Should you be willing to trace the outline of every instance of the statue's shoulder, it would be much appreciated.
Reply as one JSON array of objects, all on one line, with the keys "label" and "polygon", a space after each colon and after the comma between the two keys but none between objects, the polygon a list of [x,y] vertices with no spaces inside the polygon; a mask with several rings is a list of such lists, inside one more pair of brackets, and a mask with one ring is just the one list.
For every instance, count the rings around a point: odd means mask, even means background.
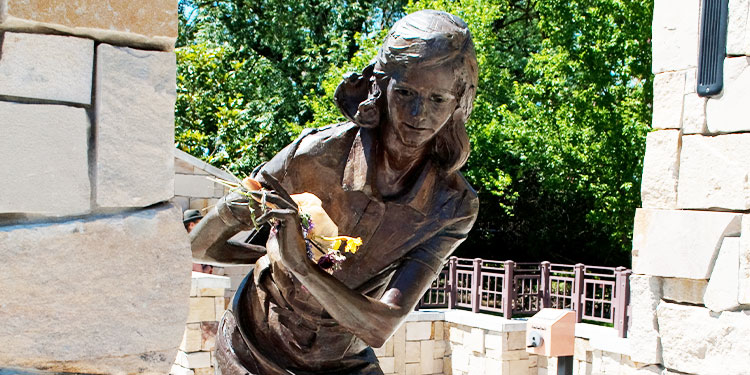
[{"label": "statue's shoulder", "polygon": [[444,180],[447,185],[447,187],[458,194],[452,195],[456,201],[453,209],[456,211],[456,216],[476,216],[479,208],[479,199],[476,191],[459,171],[457,171],[452,173]]},{"label": "statue's shoulder", "polygon": [[295,156],[311,156],[329,152],[348,151],[351,146],[359,128],[353,122],[343,122],[318,128],[308,128],[304,129],[297,140],[298,145]]}]

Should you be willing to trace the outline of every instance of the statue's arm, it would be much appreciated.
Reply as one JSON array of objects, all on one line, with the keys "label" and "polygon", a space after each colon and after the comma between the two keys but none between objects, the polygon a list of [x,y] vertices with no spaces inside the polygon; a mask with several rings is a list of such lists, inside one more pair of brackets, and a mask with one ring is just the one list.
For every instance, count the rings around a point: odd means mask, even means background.
[{"label": "statue's arm", "polygon": [[[476,217],[476,208],[471,206],[469,211],[450,220],[440,233],[413,250],[403,260],[391,280],[383,296],[379,300],[369,297],[350,289],[332,276],[323,271],[304,255],[304,240],[297,230],[287,230],[280,228],[277,241],[268,241],[269,251],[279,251],[284,264],[339,324],[362,339],[371,346],[379,347],[391,336],[418,302],[442,268],[443,263],[453,251],[466,237]],[[283,220],[286,227],[298,228],[299,224],[292,221],[296,216],[293,212],[286,215],[280,214],[275,218]]]}]

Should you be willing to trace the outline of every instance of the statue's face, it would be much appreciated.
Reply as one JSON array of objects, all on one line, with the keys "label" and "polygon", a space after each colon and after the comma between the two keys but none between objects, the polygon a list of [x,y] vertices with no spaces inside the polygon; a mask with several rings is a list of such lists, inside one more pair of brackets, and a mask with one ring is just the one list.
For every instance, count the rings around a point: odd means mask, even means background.
[{"label": "statue's face", "polygon": [[457,100],[453,92],[455,85],[455,77],[450,66],[443,65],[434,67],[426,68],[413,67],[406,70],[405,74],[391,77],[387,90],[388,113],[387,138],[395,137],[401,144],[412,147],[420,147],[426,145],[442,128],[448,121],[457,107]]}]

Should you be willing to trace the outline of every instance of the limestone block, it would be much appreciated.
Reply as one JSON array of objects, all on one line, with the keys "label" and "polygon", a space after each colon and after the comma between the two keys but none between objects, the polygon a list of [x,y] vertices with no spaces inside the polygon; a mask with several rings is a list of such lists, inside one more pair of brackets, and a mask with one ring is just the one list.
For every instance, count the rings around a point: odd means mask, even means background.
[{"label": "limestone block", "polygon": [[523,374],[528,373],[528,369],[529,365],[528,360],[514,360],[508,362],[509,366],[509,373],[512,374]]},{"label": "limestone block", "polygon": [[378,358],[381,369],[382,370],[384,374],[388,374],[395,373],[395,359],[392,357],[387,357],[383,358]]},{"label": "limestone block", "polygon": [[214,304],[216,321],[219,321],[224,314],[226,310],[228,299],[222,296],[220,297],[214,297]]},{"label": "limestone block", "polygon": [[695,93],[685,94],[684,101],[682,119],[682,128],[683,134],[706,134],[708,131],[706,125],[706,107],[707,99],[700,97]]},{"label": "limestone block", "polygon": [[663,299],[672,302],[696,304],[703,304],[703,297],[709,280],[700,280],[676,278],[663,278],[662,283]]},{"label": "limestone block", "polygon": [[170,204],[115,215],[47,224],[7,226],[0,229],[0,252],[3,256],[3,275],[0,279],[0,290],[13,292],[18,298],[3,298],[0,314],[0,362],[5,366],[28,368],[43,368],[53,372],[165,374],[169,371],[183,335],[188,308],[189,280],[191,259],[188,237],[180,221],[181,213]]},{"label": "limestone block", "polygon": [[208,199],[202,198],[194,198],[190,200],[189,209],[196,209],[200,210],[205,214],[207,210],[215,205],[218,201],[218,199],[212,198]]},{"label": "limestone block", "polygon": [[432,332],[432,322],[428,321],[423,322],[406,322],[406,340],[409,341],[427,340],[430,339]]},{"label": "limestone block", "polygon": [[750,316],[742,312],[724,312],[716,314],[705,308],[668,303],[662,302],[657,310],[659,328],[662,339],[664,366],[670,369],[685,373],[710,375],[741,374],[747,373],[747,360],[750,356],[750,343],[747,339],[750,335]]},{"label": "limestone block", "polygon": [[656,129],[680,129],[682,121],[683,103],[686,78],[685,71],[680,71],[676,72],[666,72],[655,75],[653,87],[654,93],[653,110],[652,127]]},{"label": "limestone block", "polygon": [[210,367],[211,366],[210,353],[208,352],[194,352],[192,353],[178,352],[175,362],[179,365],[186,368],[194,369]]},{"label": "limestone block", "polygon": [[641,190],[642,204],[644,208],[660,208],[664,209],[677,208],[677,187],[681,139],[679,130],[660,130],[647,134]]},{"label": "limestone block", "polygon": [[721,95],[710,99],[706,108],[707,130],[711,133],[730,133],[750,130],[750,108],[747,104],[750,93],[750,57],[744,57],[726,58],[724,62],[724,87]]},{"label": "limestone block", "polygon": [[216,335],[218,328],[218,322],[200,322],[201,342],[201,351],[213,351],[215,347],[216,339]]},{"label": "limestone block", "polygon": [[51,30],[68,34],[79,35],[117,44],[165,49],[172,49],[177,35],[177,7],[175,1],[159,0],[138,4],[123,0],[71,0],[55,2],[54,7],[46,0],[3,0],[6,4],[7,14],[0,27],[0,29],[46,32]]},{"label": "limestone block", "polygon": [[477,356],[475,352],[469,356],[469,371],[468,369],[469,374],[484,374],[486,362],[491,360],[485,358],[481,356]]},{"label": "limestone block", "polygon": [[693,68],[697,66],[700,14],[700,0],[655,0],[654,5],[654,13],[652,27],[652,37],[653,55],[652,70],[654,74],[658,73]]},{"label": "limestone block", "polygon": [[396,331],[392,337],[394,347],[393,351],[395,359],[395,365],[396,373],[402,374],[405,370],[406,349],[405,328],[403,325]]},{"label": "limestone block", "polygon": [[176,96],[175,81],[175,53],[146,51],[101,44],[97,47],[96,84],[96,162],[97,204],[103,207],[132,207],[145,206],[170,199],[174,194],[174,105]]},{"label": "limestone block", "polygon": [[484,330],[477,328],[471,328],[471,331],[467,338],[465,336],[464,344],[468,349],[476,353],[484,353],[485,347],[484,348],[485,335]]},{"label": "limestone block", "polygon": [[0,127],[3,133],[0,137],[0,160],[5,161],[0,171],[0,213],[34,213],[58,216],[82,214],[90,211],[91,192],[88,167],[88,135],[90,124],[85,109],[56,105],[43,105],[0,102]]},{"label": "limestone block", "polygon": [[372,347],[374,354],[378,357],[385,357],[385,351],[386,345],[384,344],[380,347]]},{"label": "limestone block", "polygon": [[185,210],[189,209],[190,200],[188,197],[174,196],[170,201],[180,206],[182,212],[186,211]]},{"label": "limestone block", "polygon": [[742,222],[742,233],[740,237],[739,266],[739,290],[738,301],[742,304],[750,304],[750,215],[743,215]]},{"label": "limestone block", "polygon": [[[697,68],[693,69],[689,69],[685,71],[685,86],[684,93],[687,94],[696,93],[697,87]],[[684,129],[684,123],[683,127]],[[684,122],[684,118],[683,121]]]},{"label": "limestone block", "polygon": [[507,332],[508,338],[508,350],[525,350],[526,346],[526,331],[517,331],[515,332]]},{"label": "limestone block", "polygon": [[747,181],[750,170],[750,164],[745,162],[750,156],[750,133],[709,137],[698,135],[691,135],[682,137],[682,146],[680,154],[680,168],[678,182],[678,207],[696,209],[716,209],[745,210],[750,208],[750,185]]},{"label": "limestone block", "polygon": [[643,209],[638,209],[635,216],[633,242],[633,273],[667,277],[677,277],[695,279],[709,279],[712,265],[724,236],[736,236],[740,233],[741,214],[717,212]]},{"label": "limestone block", "polygon": [[432,372],[432,374],[443,374],[444,362],[443,358],[439,358],[441,359],[433,359]]},{"label": "limestone block", "polygon": [[183,335],[183,339],[179,347],[179,349],[185,352],[192,352],[201,350],[202,342],[202,333],[201,328],[199,323],[191,323],[187,325]]},{"label": "limestone block", "polygon": [[432,325],[433,335],[433,339],[437,341],[443,340],[444,338],[444,322],[440,321],[434,321]]},{"label": "limestone block", "polygon": [[174,364],[170,370],[169,375],[193,375],[195,374],[193,370],[192,369],[188,369],[176,364]]},{"label": "limestone block", "polygon": [[529,353],[524,350],[511,350],[513,351],[509,351],[501,352],[501,358],[499,359],[513,361],[521,360],[525,360],[529,358]]},{"label": "limestone block", "polygon": [[94,44],[92,40],[62,36],[16,33],[6,32],[0,42],[0,95],[84,104],[91,104],[91,93],[93,70]]},{"label": "limestone block", "polygon": [[420,341],[420,366],[421,374],[431,374],[435,373],[434,368],[434,360],[433,355],[434,351],[435,341],[429,340]]},{"label": "limestone block", "polygon": [[750,0],[729,0],[728,26],[727,31],[727,55],[750,55]]},{"label": "limestone block", "polygon": [[421,373],[420,364],[418,363],[407,363],[405,367],[405,374],[408,375],[420,375]]},{"label": "limestone block", "polygon": [[187,320],[188,323],[197,323],[205,321],[216,321],[215,304],[213,297],[190,297],[189,302],[189,312]]},{"label": "limestone block", "polygon": [[385,345],[385,356],[389,356],[390,357],[394,355],[394,347],[393,338],[392,338],[388,340]]},{"label": "limestone block", "polygon": [[488,349],[498,350],[500,351],[507,350],[507,336],[503,333],[500,334],[488,332],[485,336],[485,347]]},{"label": "limestone block", "polygon": [[174,190],[174,194],[177,195],[188,196],[192,198],[212,198],[215,194],[214,190],[215,190],[214,182],[201,175],[188,175],[178,174],[175,175]]},{"label": "limestone block", "polygon": [[452,366],[454,373],[458,371],[467,372],[469,371],[469,363],[471,355],[471,352],[461,346],[453,346],[452,349],[453,354],[451,358]]},{"label": "limestone block", "polygon": [[458,327],[454,326],[450,326],[449,332],[450,336],[449,335],[450,342],[458,344],[463,344],[464,340],[464,335],[465,331],[464,331]]},{"label": "limestone block", "polygon": [[434,341],[434,345],[433,356],[434,359],[443,358],[446,353],[446,345],[447,345],[446,341],[440,340],[436,341]]},{"label": "limestone block", "polygon": [[216,371],[215,370],[213,367],[204,367],[202,368],[198,368],[194,369],[194,374],[197,375],[214,375]]},{"label": "limestone block", "polygon": [[731,310],[739,306],[738,298],[739,290],[739,258],[740,238],[736,237],[728,237],[723,240],[722,245],[720,249],[710,278],[703,298],[705,306],[713,311],[720,311]]},{"label": "limestone block", "polygon": [[[630,354],[634,361],[649,364],[656,364],[661,363],[661,348],[656,315],[656,310],[662,294],[662,283],[660,277],[632,274],[629,279],[631,291],[630,298],[630,306],[631,312],[628,339],[630,346]],[[578,351],[578,341],[576,341],[576,354]]]}]

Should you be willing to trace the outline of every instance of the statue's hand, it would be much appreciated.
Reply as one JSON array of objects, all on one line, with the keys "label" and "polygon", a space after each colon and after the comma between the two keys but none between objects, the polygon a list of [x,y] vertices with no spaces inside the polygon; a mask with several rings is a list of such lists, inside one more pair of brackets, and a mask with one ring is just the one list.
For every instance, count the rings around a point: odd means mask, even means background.
[{"label": "statue's hand", "polygon": [[307,254],[306,245],[302,232],[298,208],[291,198],[285,199],[284,196],[288,197],[285,191],[276,189],[272,192],[265,191],[256,193],[252,192],[253,196],[257,196],[265,202],[267,207],[274,207],[266,210],[264,214],[258,218],[258,222],[269,222],[273,225],[267,246],[269,254],[277,254],[283,264],[291,271],[305,274],[310,264]]},{"label": "statue's hand", "polygon": [[258,212],[260,205],[252,199],[237,191],[233,191],[218,201],[217,205],[217,209],[221,218],[227,225],[232,226],[241,225],[243,230],[252,229],[254,226],[253,216],[258,216],[261,214],[253,214],[253,211]]}]

